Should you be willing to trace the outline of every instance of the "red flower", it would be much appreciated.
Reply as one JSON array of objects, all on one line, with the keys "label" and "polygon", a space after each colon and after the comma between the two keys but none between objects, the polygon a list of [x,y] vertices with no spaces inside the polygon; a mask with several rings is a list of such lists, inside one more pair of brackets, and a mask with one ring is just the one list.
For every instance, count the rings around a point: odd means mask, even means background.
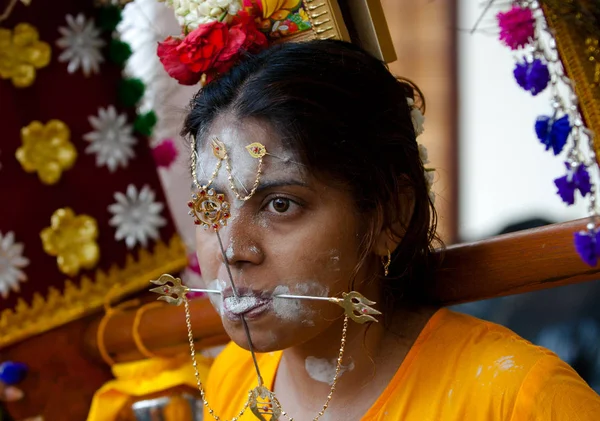
[{"label": "red flower", "polygon": [[236,64],[239,58],[239,53],[243,51],[247,51],[251,53],[256,53],[268,46],[268,42],[266,36],[258,30],[257,25],[253,17],[249,15],[246,11],[240,11],[233,22],[229,30],[229,37],[227,42],[227,46],[219,56],[215,66],[216,73],[223,73],[227,71]]},{"label": "red flower", "polygon": [[220,73],[225,73],[238,62],[240,51],[255,53],[267,47],[268,43],[266,36],[258,30],[256,22],[252,16],[245,11],[241,11],[235,18],[230,27],[222,22],[215,21],[201,25],[181,40],[170,37],[163,42],[159,44],[157,52],[165,69],[170,76],[178,80],[181,84],[192,85],[198,82],[201,78],[202,74],[206,74],[207,83]]},{"label": "red flower", "polygon": [[[190,70],[197,73],[201,73],[205,72],[213,67],[218,58],[226,47],[228,40],[228,29],[226,24],[218,21],[214,21],[199,26],[197,29],[188,34],[181,44],[176,48],[180,55],[180,61],[188,66]],[[229,49],[224,53],[229,54]]]},{"label": "red flower", "polygon": [[256,53],[264,49],[268,46],[268,41],[264,33],[260,31],[254,17],[250,15],[245,11],[240,11],[237,16],[231,29],[235,28],[245,34],[245,38],[241,47],[242,49],[251,53]]},{"label": "red flower", "polygon": [[158,44],[157,50],[157,54],[167,73],[173,78],[179,81],[180,84],[187,85],[195,85],[200,79],[202,74],[192,72],[188,67],[180,61],[179,54],[177,51],[177,47],[182,43],[182,40],[170,37],[169,36],[166,40]]}]

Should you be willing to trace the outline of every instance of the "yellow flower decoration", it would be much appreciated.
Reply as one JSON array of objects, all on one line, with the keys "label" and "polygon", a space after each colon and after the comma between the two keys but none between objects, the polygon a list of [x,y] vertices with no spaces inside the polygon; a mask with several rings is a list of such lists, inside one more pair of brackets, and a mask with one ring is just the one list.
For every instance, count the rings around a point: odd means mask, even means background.
[{"label": "yellow flower decoration", "polygon": [[70,141],[70,131],[67,125],[61,121],[57,120],[51,120],[45,125],[38,121],[34,121],[27,126],[21,129],[21,135],[23,146],[17,149],[15,156],[26,172],[37,172],[40,179],[43,183],[49,185],[57,183],[59,181],[63,171],[70,169],[75,163],[77,156],[77,152],[74,146]]},{"label": "yellow flower decoration", "polygon": [[11,79],[14,86],[18,88],[23,88],[32,85],[35,79],[37,69],[43,68],[49,64],[51,56],[51,48],[49,44],[39,40],[39,34],[37,30],[34,26],[25,23],[21,23],[16,26],[12,32],[4,28],[0,28],[0,78],[5,79]]},{"label": "yellow flower decoration", "polygon": [[55,211],[51,218],[51,226],[43,229],[40,235],[43,245],[44,251],[50,255],[57,257],[57,263],[60,271],[69,276],[76,276],[81,269],[93,269],[99,261],[100,252],[96,240],[98,233],[97,221],[89,215],[80,215],[76,216],[71,208],[62,208]]}]

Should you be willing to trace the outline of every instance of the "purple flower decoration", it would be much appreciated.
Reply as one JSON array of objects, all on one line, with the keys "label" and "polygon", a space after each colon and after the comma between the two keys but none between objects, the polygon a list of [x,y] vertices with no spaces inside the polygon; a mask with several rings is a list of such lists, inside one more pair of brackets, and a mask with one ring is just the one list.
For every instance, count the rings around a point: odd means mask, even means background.
[{"label": "purple flower decoration", "polygon": [[558,189],[558,193],[563,201],[570,205],[574,204],[575,198],[575,191],[578,190],[582,196],[585,196],[591,192],[591,185],[589,173],[583,164],[572,166],[567,162],[565,164],[567,168],[567,173],[565,176],[555,179],[554,182]]},{"label": "purple flower decoration", "polygon": [[540,59],[535,59],[532,63],[522,62],[518,62],[513,72],[514,75],[519,85],[524,89],[528,91],[534,96],[543,91],[547,86],[550,80],[550,76],[548,68]]},{"label": "purple flower decoration", "polygon": [[543,116],[538,117],[535,124],[535,129],[537,136],[542,143],[546,145],[546,150],[553,148],[554,155],[558,155],[564,147],[571,130],[571,127],[567,115],[566,115],[557,120],[553,117]]},{"label": "purple flower decoration", "polygon": [[6,385],[14,385],[18,383],[23,380],[28,370],[27,366],[24,363],[8,361],[4,361],[0,366],[0,382]]},{"label": "purple flower decoration", "polygon": [[593,229],[586,231],[581,231],[574,234],[574,243],[577,252],[583,261],[590,266],[596,266],[598,261],[598,257],[600,254],[600,231]]},{"label": "purple flower decoration", "polygon": [[507,12],[501,12],[497,14],[498,23],[500,28],[500,40],[509,47],[514,50],[524,46],[534,37],[534,18],[531,10],[527,8],[522,8],[518,6],[515,6]]}]

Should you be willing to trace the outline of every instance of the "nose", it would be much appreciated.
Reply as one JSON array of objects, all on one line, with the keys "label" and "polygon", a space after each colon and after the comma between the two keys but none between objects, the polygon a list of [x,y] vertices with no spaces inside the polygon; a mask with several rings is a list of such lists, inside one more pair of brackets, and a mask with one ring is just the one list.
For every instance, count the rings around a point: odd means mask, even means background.
[{"label": "nose", "polygon": [[230,221],[227,227],[220,232],[222,239],[225,253],[220,253],[220,260],[224,263],[226,258],[230,266],[240,267],[246,265],[259,265],[264,261],[265,255],[261,246],[257,228],[250,222],[240,217]]}]

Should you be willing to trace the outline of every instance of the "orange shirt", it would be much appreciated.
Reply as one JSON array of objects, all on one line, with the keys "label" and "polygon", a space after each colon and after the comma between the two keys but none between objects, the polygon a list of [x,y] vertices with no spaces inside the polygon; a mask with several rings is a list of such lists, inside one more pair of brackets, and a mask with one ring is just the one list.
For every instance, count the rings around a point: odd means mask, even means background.
[{"label": "orange shirt", "polygon": [[[575,371],[551,352],[526,341],[504,327],[441,308],[428,322],[388,386],[361,420],[445,421],[600,421],[600,397],[579,377]],[[256,386],[256,378],[250,353],[231,343],[217,358],[211,369],[206,387],[208,402],[221,419],[229,419],[237,415],[246,401],[248,392]],[[256,355],[266,385],[272,388],[282,352]],[[256,420],[248,409],[239,420]],[[211,417],[206,411],[205,419],[211,421]]]}]

